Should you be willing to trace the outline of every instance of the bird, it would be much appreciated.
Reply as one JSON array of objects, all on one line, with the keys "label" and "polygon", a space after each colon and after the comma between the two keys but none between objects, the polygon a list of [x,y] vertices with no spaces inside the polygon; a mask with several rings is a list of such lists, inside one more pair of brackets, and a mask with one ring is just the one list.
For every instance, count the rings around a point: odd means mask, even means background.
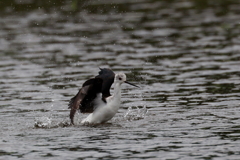
[{"label": "bird", "polygon": [[[140,87],[127,81],[126,80],[126,75],[122,72],[115,74],[111,69],[107,68],[100,68],[99,75],[84,82],[81,89],[79,89],[78,93],[72,98],[70,100],[68,105],[70,110],[70,116],[71,124],[74,125],[74,116],[77,110],[80,110],[81,113],[91,113],[87,117],[80,122],[83,124],[99,124],[104,123],[112,119],[117,112],[121,104],[121,85],[124,83],[140,88]],[[110,89],[113,83],[114,85],[114,91],[112,96],[110,93]]]}]

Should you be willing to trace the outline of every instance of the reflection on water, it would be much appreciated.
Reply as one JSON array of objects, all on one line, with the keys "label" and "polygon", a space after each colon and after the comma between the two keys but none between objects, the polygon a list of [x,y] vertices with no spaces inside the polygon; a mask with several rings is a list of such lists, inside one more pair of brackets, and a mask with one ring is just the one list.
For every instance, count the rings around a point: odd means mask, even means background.
[{"label": "reflection on water", "polygon": [[[174,0],[170,1],[144,0],[137,2],[133,0],[127,2],[118,0],[110,2],[104,1],[57,1],[43,2],[30,0],[24,3],[8,1],[1,2],[0,37],[0,91],[1,95],[0,112],[1,127],[0,134],[0,156],[4,159],[22,158],[27,159],[33,158],[66,159],[88,158],[123,159],[131,158],[164,159],[238,159],[240,154],[239,150],[240,142],[239,111],[240,101],[239,94],[240,82],[239,59],[240,61],[239,46],[240,35],[239,28],[239,2],[230,0],[222,1],[197,0],[189,1]],[[67,105],[70,98],[74,96],[85,80],[92,77],[98,73],[98,67],[110,67],[116,72],[122,71],[126,73],[129,81],[139,85],[141,89],[132,88],[123,84],[122,106],[116,116],[107,124],[95,126],[69,125],[69,112]],[[75,122],[79,122],[88,115],[78,113]]]}]

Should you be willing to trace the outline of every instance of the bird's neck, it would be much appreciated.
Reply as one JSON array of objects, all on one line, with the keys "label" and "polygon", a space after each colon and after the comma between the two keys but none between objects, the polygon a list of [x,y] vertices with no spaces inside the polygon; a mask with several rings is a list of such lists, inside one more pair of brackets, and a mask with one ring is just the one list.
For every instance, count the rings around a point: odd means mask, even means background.
[{"label": "bird's neck", "polygon": [[114,89],[114,93],[113,96],[114,94],[114,99],[119,99],[120,101],[121,97],[121,84],[119,83],[115,83]]},{"label": "bird's neck", "polygon": [[117,112],[120,106],[121,100],[121,84],[117,83],[115,83],[114,86],[114,92],[112,96],[106,101],[112,105],[109,105],[113,110],[115,114]]}]

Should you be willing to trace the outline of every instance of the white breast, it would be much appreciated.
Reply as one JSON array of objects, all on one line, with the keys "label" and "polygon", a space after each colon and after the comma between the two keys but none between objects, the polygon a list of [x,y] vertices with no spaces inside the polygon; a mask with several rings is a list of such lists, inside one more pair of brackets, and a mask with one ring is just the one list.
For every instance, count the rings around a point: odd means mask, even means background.
[{"label": "white breast", "polygon": [[121,99],[117,98],[116,99],[111,96],[106,99],[107,103],[102,102],[101,104],[99,100],[96,100],[96,103],[100,104],[99,105],[94,111],[94,112],[90,114],[87,118],[82,121],[81,123],[89,123],[94,124],[107,122],[109,120],[113,118],[113,117],[117,112],[120,106],[120,100]]}]

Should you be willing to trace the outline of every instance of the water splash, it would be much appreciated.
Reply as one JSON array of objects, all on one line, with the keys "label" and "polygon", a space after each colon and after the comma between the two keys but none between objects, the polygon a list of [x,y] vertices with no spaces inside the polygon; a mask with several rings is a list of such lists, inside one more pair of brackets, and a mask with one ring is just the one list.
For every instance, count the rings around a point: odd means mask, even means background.
[{"label": "water splash", "polygon": [[140,107],[136,106],[136,109],[134,109],[131,107],[128,108],[128,110],[124,116],[124,118],[130,121],[135,120],[137,120],[145,118],[146,114],[147,116],[148,111],[146,107],[146,106],[145,104],[143,108],[138,108]]},{"label": "water splash", "polygon": [[37,128],[48,128],[48,129],[52,128],[56,128],[60,127],[62,128],[72,126],[72,125],[69,121],[68,119],[64,119],[60,121],[59,120],[55,120],[52,118],[45,116],[37,118],[35,118],[35,120],[34,127]]},{"label": "water splash", "polygon": [[[56,100],[52,99],[52,102],[50,106],[50,113],[47,115],[43,115],[45,116],[35,118],[34,127],[39,128],[50,128],[52,123],[53,111],[54,101]],[[52,94],[52,91],[51,92]]]},{"label": "water splash", "polygon": [[52,123],[52,118],[51,118],[44,116],[43,117],[35,118],[35,120],[34,127],[39,128],[50,128],[50,127]]},{"label": "water splash", "polygon": [[70,122],[68,116],[67,118],[62,120],[63,121],[57,122],[57,124],[52,127],[61,127],[62,128],[72,126],[72,124]]}]

